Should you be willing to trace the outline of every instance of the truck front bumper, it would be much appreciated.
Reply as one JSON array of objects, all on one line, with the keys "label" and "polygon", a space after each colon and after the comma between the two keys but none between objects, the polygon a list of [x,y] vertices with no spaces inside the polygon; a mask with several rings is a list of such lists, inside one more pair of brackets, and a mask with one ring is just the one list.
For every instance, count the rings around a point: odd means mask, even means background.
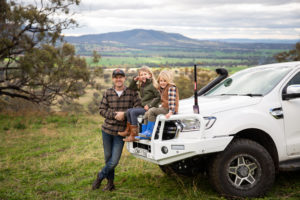
[{"label": "truck front bumper", "polygon": [[198,155],[202,155],[212,153],[223,151],[234,137],[230,136],[223,136],[221,137],[210,138],[196,139],[173,139],[164,141],[158,140],[141,140],[137,142],[131,142],[127,143],[127,148],[130,153],[134,156],[159,165],[164,165],[168,164],[184,159]]}]

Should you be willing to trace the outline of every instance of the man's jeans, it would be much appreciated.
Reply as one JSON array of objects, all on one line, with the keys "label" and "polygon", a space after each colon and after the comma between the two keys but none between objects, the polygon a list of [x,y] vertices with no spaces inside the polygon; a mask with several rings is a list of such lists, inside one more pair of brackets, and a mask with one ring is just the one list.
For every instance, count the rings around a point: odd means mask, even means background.
[{"label": "man's jeans", "polygon": [[122,136],[118,136],[112,135],[106,133],[102,130],[103,147],[104,149],[105,162],[106,164],[98,174],[98,175],[100,179],[106,178],[109,180],[114,180],[115,168],[117,165],[120,159],[122,152],[124,144],[123,138]]}]

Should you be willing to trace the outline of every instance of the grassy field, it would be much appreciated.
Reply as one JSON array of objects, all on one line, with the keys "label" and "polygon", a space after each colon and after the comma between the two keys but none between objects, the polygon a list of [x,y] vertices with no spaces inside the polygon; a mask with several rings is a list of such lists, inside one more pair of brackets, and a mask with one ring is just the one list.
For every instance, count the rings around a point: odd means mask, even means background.
[{"label": "grassy field", "polygon": [[238,64],[242,62],[242,60],[240,59],[217,59],[219,60],[213,59],[208,59],[180,58],[172,58],[160,57],[156,56],[158,57],[104,57],[97,63],[92,63],[92,59],[91,57],[87,57],[87,63],[88,63],[92,66],[107,66],[124,65],[133,66],[142,65],[142,63],[156,64],[159,65],[170,65],[180,63],[184,64],[185,63],[204,63],[208,64],[212,62],[225,65],[228,64],[232,65],[233,64]]},{"label": "grassy field", "polygon": [[[92,191],[91,186],[97,172],[104,164],[100,125],[104,121],[100,116],[61,114],[33,114],[24,115],[0,114],[0,200],[43,199],[161,199],[165,200],[182,199],[223,199],[211,187],[206,176],[201,175],[191,178],[180,177],[176,176],[170,177],[161,172],[158,166],[135,158],[124,148],[122,157],[116,171],[116,190],[112,192]],[[289,172],[278,175],[274,186],[264,199],[300,199],[300,172]]]}]

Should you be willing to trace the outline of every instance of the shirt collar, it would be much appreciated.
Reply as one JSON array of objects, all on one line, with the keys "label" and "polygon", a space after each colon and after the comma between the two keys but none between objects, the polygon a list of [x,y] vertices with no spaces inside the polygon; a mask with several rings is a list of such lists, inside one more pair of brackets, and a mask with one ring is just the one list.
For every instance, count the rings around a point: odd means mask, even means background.
[{"label": "shirt collar", "polygon": [[[124,88],[122,91],[125,92],[127,89],[127,87],[125,85]],[[114,85],[112,88],[117,94],[117,90],[116,92]],[[121,92],[121,91],[120,91],[120,92]]]}]

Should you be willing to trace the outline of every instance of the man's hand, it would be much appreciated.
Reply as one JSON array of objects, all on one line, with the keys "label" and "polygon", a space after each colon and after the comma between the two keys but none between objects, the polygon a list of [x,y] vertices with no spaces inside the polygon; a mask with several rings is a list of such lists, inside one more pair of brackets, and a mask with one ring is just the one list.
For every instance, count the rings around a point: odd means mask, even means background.
[{"label": "man's hand", "polygon": [[117,113],[115,117],[115,119],[119,121],[123,121],[124,119],[124,112],[115,112]]}]

